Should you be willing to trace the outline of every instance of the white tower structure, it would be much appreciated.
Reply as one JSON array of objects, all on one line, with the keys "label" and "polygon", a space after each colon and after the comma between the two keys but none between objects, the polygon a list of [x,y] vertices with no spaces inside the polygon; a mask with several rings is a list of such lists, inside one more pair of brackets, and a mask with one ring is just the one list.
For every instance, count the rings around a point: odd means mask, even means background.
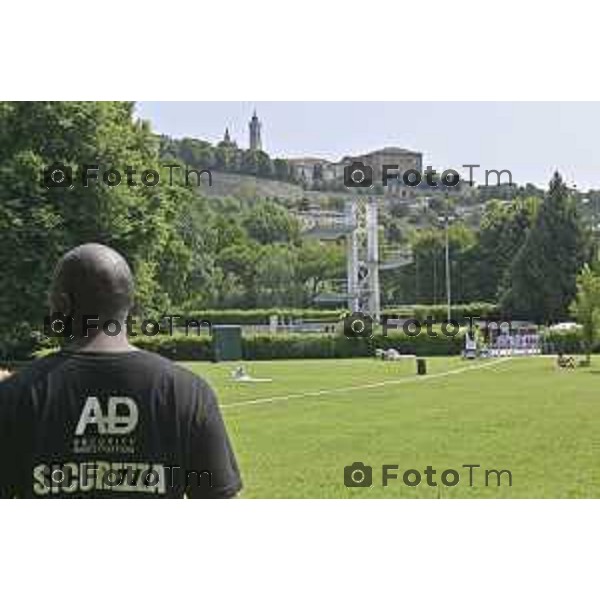
[{"label": "white tower structure", "polygon": [[397,269],[414,261],[409,248],[380,246],[377,199],[354,195],[346,198],[343,212],[328,211],[316,209],[301,214],[306,226],[304,234],[325,241],[335,241],[344,240],[346,247],[346,276],[344,280],[331,280],[325,283],[324,290],[314,299],[320,303],[346,303],[349,311],[366,313],[378,321],[381,313],[380,271]]},{"label": "white tower structure", "polygon": [[347,237],[347,277],[348,307],[350,311],[360,311],[368,314],[378,321],[380,317],[379,251],[378,236],[378,213],[376,200],[371,198],[367,200],[359,199],[352,199],[346,203],[346,217],[351,231]]}]

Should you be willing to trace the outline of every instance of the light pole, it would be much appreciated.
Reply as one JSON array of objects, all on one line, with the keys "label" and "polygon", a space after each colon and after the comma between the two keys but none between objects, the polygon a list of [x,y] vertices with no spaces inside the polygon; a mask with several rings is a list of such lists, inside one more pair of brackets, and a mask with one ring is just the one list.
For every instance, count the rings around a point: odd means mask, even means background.
[{"label": "light pole", "polygon": [[447,321],[449,322],[451,318],[451,277],[450,268],[449,245],[449,233],[448,196],[447,191],[445,194],[445,215],[444,219],[445,235],[445,272],[446,286],[447,308]]}]

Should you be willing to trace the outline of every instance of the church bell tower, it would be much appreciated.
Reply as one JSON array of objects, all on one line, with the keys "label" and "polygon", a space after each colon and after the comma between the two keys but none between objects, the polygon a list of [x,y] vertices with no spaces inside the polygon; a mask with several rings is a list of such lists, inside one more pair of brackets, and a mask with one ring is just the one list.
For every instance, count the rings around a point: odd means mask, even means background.
[{"label": "church bell tower", "polygon": [[249,123],[249,146],[251,150],[262,150],[261,131],[262,126],[256,114],[256,110],[254,110],[253,116]]}]

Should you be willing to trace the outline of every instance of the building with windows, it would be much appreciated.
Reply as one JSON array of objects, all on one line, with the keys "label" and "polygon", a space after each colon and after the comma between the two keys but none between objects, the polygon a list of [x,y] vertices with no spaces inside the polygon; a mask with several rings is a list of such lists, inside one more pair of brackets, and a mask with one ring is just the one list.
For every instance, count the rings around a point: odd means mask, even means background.
[{"label": "building with windows", "polygon": [[385,148],[357,156],[346,156],[337,162],[312,157],[288,159],[296,178],[310,187],[320,183],[338,182],[343,185],[344,168],[358,161],[373,169],[373,185],[382,184],[383,165],[392,165],[397,171],[399,179],[390,179],[387,186],[382,191],[387,194],[405,196],[413,189],[403,184],[401,179],[402,173],[413,169],[422,172],[422,153],[395,147],[385,147]]},{"label": "building with windows", "polygon": [[[410,199],[415,196],[415,187],[405,185],[402,180],[402,174],[407,171],[416,170],[422,173],[423,165],[422,153],[398,147],[386,147],[359,155],[346,155],[338,161],[333,161],[317,157],[287,158],[294,179],[304,185],[306,189],[347,191],[344,185],[344,168],[358,161],[371,168],[373,172],[373,184],[377,194]],[[255,151],[263,151],[262,132],[262,123],[259,119],[255,110],[248,124],[249,144],[249,149]],[[382,186],[383,165],[390,165],[395,169],[391,172],[398,175],[398,179],[390,178],[386,186]],[[219,144],[237,148],[237,144],[232,138],[227,127],[224,136]]]}]

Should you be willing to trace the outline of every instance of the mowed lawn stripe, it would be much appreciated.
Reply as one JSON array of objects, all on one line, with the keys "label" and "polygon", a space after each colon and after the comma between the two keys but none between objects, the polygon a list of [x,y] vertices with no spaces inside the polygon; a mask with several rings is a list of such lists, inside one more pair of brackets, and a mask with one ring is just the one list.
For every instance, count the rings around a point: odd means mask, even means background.
[{"label": "mowed lawn stripe", "polygon": [[228,408],[269,403],[281,401],[324,396],[328,395],[362,391],[386,386],[420,382],[425,383],[438,378],[462,374],[470,371],[496,367],[501,364],[510,360],[510,356],[485,362],[473,364],[448,371],[419,376],[415,375],[411,376],[404,376],[403,378],[363,384],[359,385],[324,389],[263,398],[259,398],[237,402],[223,403],[222,406]]}]

